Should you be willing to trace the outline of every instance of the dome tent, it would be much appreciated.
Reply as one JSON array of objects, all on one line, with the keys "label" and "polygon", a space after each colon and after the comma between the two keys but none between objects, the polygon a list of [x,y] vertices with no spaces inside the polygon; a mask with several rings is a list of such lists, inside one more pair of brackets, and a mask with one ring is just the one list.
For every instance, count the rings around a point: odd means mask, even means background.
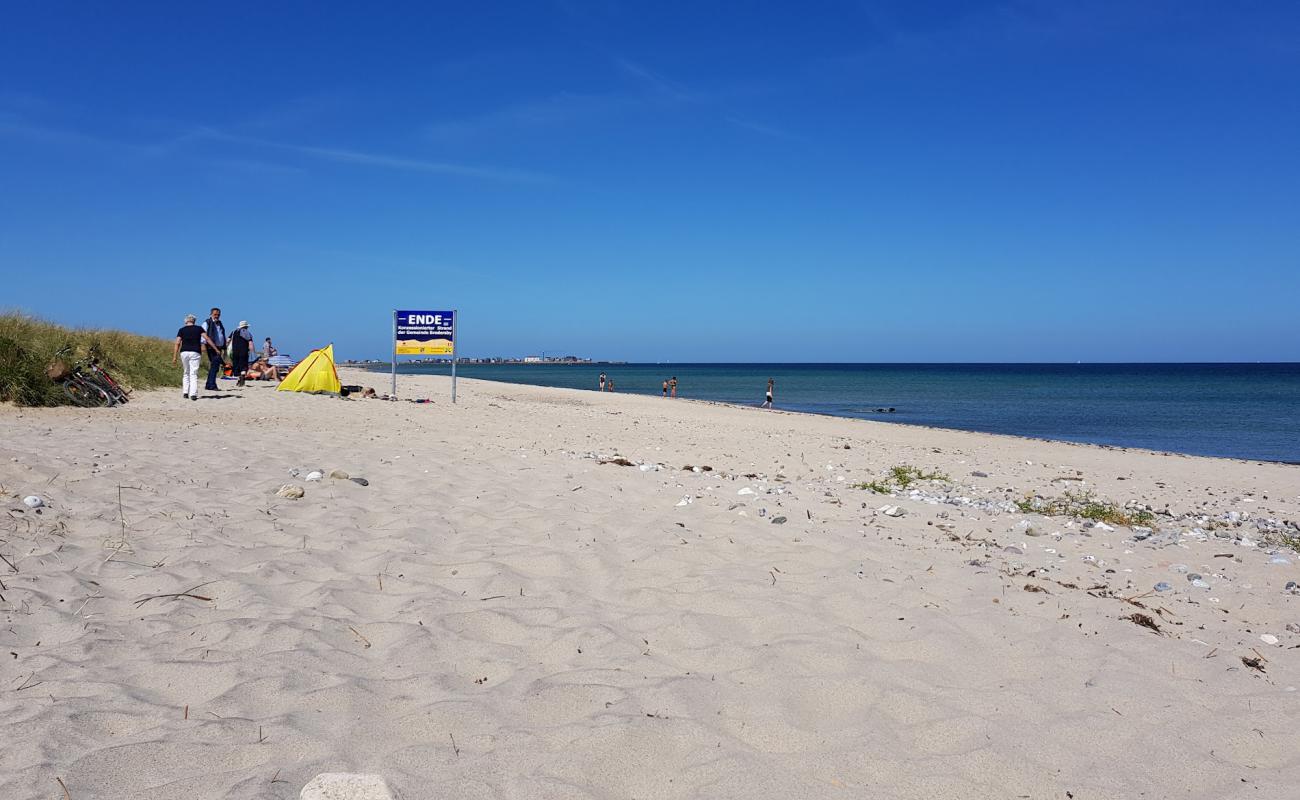
[{"label": "dome tent", "polygon": [[297,392],[341,394],[341,386],[335,366],[332,343],[324,348],[314,350],[287,375],[277,387],[277,391],[293,391]]}]

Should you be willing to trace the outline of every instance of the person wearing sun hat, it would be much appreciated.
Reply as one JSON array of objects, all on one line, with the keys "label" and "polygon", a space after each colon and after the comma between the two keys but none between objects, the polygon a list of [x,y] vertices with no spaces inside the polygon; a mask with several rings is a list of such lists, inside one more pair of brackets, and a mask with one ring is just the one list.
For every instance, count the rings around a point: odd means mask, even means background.
[{"label": "person wearing sun hat", "polygon": [[231,355],[232,375],[238,378],[237,386],[241,387],[245,385],[245,377],[248,369],[250,354],[254,348],[248,321],[241,320],[238,327],[231,335]]}]

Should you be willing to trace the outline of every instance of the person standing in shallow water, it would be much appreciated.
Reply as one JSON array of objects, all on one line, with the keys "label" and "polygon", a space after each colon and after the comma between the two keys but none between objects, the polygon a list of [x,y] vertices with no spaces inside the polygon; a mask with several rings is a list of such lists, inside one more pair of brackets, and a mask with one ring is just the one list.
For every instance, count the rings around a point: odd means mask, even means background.
[{"label": "person standing in shallow water", "polygon": [[774,384],[774,379],[769,378],[767,386],[765,400],[761,405],[762,408],[773,408]]},{"label": "person standing in shallow water", "polygon": [[607,377],[605,373],[601,372],[598,378],[598,391],[605,391],[607,381]]},{"label": "person standing in shallow water", "polygon": [[662,386],[662,394],[664,398],[668,397],[669,388],[669,384],[667,380],[664,380]]},{"label": "person standing in shallow water", "polygon": [[671,398],[676,398],[677,394],[677,379],[674,375],[668,382],[669,390]]}]

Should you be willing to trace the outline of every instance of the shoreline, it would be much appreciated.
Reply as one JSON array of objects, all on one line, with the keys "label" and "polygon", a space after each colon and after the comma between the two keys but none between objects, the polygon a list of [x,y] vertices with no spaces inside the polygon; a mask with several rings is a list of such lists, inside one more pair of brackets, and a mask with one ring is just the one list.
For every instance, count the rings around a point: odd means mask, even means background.
[{"label": "shoreline", "polygon": [[[1213,459],[1237,462],[1300,467],[1300,461],[1251,458],[1155,449],[1129,445],[1116,445],[966,428],[948,427],[916,422],[907,422],[861,416],[854,416],[786,408],[761,409],[756,405],[710,399],[681,397],[674,400],[733,408],[833,419],[849,420],[862,423],[876,423],[936,431],[950,431],[1082,447],[1147,453],[1175,457]],[[512,382],[505,380],[458,375],[459,381],[481,381],[486,383],[592,393],[597,395],[612,394],[659,399],[663,399],[657,394],[646,392],[622,392],[606,393],[591,389]],[[437,377],[450,379],[449,367],[447,375],[428,373],[398,373],[399,385],[402,378]],[[340,369],[354,369],[364,373],[377,372],[362,365],[339,365]],[[1291,362],[1276,362],[1286,366]]]},{"label": "shoreline", "polygon": [[[0,795],[47,795],[58,775],[73,797],[291,797],[318,772],[378,773],[402,796],[576,797],[891,797],[1219,795],[1288,798],[1300,776],[1292,745],[1300,656],[1300,553],[1269,542],[1300,533],[1295,466],[1093,446],[800,413],[758,414],[745,406],[464,379],[454,407],[447,376],[402,376],[399,392],[432,399],[420,404],[279,393],[266,383],[187,403],[174,391],[142,392],[121,409],[0,409],[0,542],[5,658],[0,710],[10,722],[11,746],[0,752]],[[1147,524],[1020,511],[1016,501],[1090,490],[1108,514],[1152,516]],[[339,368],[344,384],[371,373]],[[40,495],[39,515],[21,499]]]}]

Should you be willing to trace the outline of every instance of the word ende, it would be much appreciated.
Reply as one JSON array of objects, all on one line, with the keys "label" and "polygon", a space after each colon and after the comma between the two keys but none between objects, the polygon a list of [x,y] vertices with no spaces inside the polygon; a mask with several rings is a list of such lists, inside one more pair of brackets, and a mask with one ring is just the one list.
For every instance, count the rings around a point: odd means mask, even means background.
[{"label": "word ende", "polygon": [[394,327],[394,355],[454,355],[454,311],[399,310],[395,312]]}]

